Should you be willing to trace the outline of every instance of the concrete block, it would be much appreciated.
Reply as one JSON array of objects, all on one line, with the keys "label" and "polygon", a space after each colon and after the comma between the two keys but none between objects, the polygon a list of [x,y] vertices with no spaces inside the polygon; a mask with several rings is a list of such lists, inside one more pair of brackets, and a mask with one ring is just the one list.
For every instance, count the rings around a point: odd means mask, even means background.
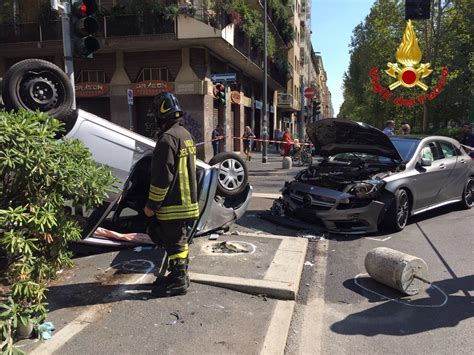
[{"label": "concrete block", "polygon": [[282,166],[283,169],[291,169],[292,167],[292,162],[291,157],[283,157]]}]

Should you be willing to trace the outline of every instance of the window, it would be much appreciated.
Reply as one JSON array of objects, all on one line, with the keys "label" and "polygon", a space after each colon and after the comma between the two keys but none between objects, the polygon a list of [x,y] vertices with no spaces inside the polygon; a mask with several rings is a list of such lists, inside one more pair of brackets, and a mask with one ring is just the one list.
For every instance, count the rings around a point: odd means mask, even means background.
[{"label": "window", "polygon": [[79,74],[76,80],[75,79],[76,83],[96,82],[101,83],[107,83],[105,71],[101,70],[82,70]]},{"label": "window", "polygon": [[444,157],[438,150],[437,146],[436,146],[435,142],[430,142],[427,146],[423,147],[421,154],[422,158],[425,159],[432,161],[433,161],[445,158]]},{"label": "window", "polygon": [[449,158],[454,157],[458,155],[454,147],[451,143],[447,142],[440,141],[439,144],[441,148],[441,150],[444,156],[444,158]]},{"label": "window", "polygon": [[169,70],[166,68],[143,68],[137,78],[137,82],[149,80],[153,80],[170,81],[169,78],[170,80]]}]

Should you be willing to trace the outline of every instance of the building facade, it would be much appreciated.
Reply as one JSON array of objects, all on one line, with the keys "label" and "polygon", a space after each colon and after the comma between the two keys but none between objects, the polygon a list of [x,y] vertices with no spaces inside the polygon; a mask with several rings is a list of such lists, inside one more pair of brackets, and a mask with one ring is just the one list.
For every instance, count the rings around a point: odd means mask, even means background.
[{"label": "building facade", "polygon": [[[240,151],[242,147],[240,139],[246,125],[251,126],[258,138],[263,132],[262,106],[263,88],[263,50],[249,34],[242,30],[240,14],[226,8],[226,1],[172,1],[144,0],[138,4],[153,4],[152,10],[128,9],[115,0],[101,0],[98,18],[100,29],[98,35],[101,47],[90,59],[74,59],[75,82],[77,106],[124,127],[132,125],[137,132],[146,136],[153,136],[155,123],[147,117],[147,110],[154,96],[163,91],[173,92],[177,95],[184,110],[184,123],[200,146],[199,157],[207,160],[212,156],[211,133],[218,123],[225,129],[225,150]],[[288,127],[295,134],[302,103],[302,44],[305,35],[308,10],[305,6],[310,1],[296,0],[280,1],[286,9],[287,18],[278,18],[271,7],[268,13],[269,32],[274,36],[280,60],[275,57],[268,59],[268,117],[269,137],[274,139],[274,130]],[[61,20],[49,8],[49,1],[26,0],[12,2],[0,9],[0,77],[13,64],[25,58],[42,58],[64,67]],[[226,106],[219,105],[214,98],[212,76],[224,73],[236,73],[236,81],[226,85]],[[245,6],[263,16],[263,8],[260,0],[248,0]],[[289,22],[293,29],[293,36],[288,36],[280,24]],[[129,111],[127,95],[129,89],[133,90],[133,105]]]}]

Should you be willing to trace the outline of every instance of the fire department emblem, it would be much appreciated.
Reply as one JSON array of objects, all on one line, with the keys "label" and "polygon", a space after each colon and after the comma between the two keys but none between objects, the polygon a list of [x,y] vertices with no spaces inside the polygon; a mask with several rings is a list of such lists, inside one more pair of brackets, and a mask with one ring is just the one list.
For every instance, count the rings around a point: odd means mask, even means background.
[{"label": "fire department emblem", "polygon": [[420,80],[430,75],[434,71],[430,69],[430,63],[419,64],[421,60],[422,56],[411,20],[408,20],[404,33],[402,41],[396,53],[396,58],[398,63],[387,63],[388,69],[384,71],[390,76],[398,80],[390,85],[388,89],[393,90],[401,85],[407,88],[417,86],[426,91],[429,87]]}]

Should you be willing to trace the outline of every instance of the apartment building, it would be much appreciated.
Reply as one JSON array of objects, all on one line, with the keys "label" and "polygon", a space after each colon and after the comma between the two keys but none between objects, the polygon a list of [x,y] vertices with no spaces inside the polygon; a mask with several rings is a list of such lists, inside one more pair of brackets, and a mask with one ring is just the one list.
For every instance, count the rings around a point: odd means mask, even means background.
[{"label": "apartment building", "polygon": [[[219,123],[226,129],[225,145],[227,150],[240,151],[240,140],[232,138],[241,136],[246,125],[251,126],[258,137],[262,133],[263,61],[263,49],[251,35],[242,29],[240,14],[225,7],[228,2],[199,0],[193,1],[146,0],[136,3],[142,6],[153,4],[151,8],[131,9],[123,5],[128,1],[98,0],[101,10],[98,14],[100,29],[98,35],[101,47],[91,59],[74,59],[77,106],[125,127],[129,127],[129,109],[127,101],[127,89],[132,89],[134,94],[132,110],[133,125],[138,133],[149,136],[154,133],[154,122],[145,115],[154,96],[163,91],[170,91],[177,95],[185,111],[184,122],[197,142],[210,142],[212,129]],[[301,105],[301,43],[302,39],[301,14],[305,11],[301,0],[282,0],[279,6],[285,6],[288,18],[277,18],[270,7],[268,14],[269,31],[275,39],[277,51],[287,60],[283,64],[274,57],[268,59],[268,117],[270,139],[276,128],[290,127],[294,132]],[[49,0],[26,0],[4,3],[0,10],[0,76],[13,64],[25,58],[43,58],[63,67],[63,55],[61,21],[49,8]],[[235,73],[237,80],[227,85],[227,101],[225,106],[219,105],[214,98],[212,76],[220,73]],[[245,6],[259,13],[263,20],[263,6],[260,0],[247,0]],[[212,156],[211,144],[202,144],[199,152],[200,158],[207,159]],[[282,20],[292,23],[294,36],[285,35],[281,27]]]}]

